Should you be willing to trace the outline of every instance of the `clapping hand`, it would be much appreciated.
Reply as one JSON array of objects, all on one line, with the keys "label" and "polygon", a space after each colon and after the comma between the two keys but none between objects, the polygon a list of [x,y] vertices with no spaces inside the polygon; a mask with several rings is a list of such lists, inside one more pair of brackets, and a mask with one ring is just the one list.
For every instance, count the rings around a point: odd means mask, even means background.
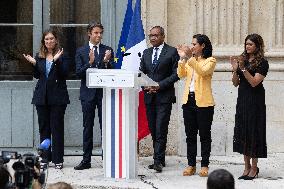
[{"label": "clapping hand", "polygon": [[244,63],[244,57],[242,56],[238,56],[238,61],[240,69],[243,70],[245,68]]},{"label": "clapping hand", "polygon": [[189,46],[185,45],[179,45],[176,47],[179,55],[181,59],[187,59],[192,56],[192,50]]},{"label": "clapping hand", "polygon": [[61,49],[59,49],[56,54],[55,54],[53,59],[55,60],[53,61],[57,61],[63,53],[63,48]]},{"label": "clapping hand", "polygon": [[230,58],[230,62],[232,66],[233,71],[237,71],[238,66],[242,71],[244,68],[244,60],[243,56],[231,56]]},{"label": "clapping hand", "polygon": [[111,50],[107,50],[106,49],[105,54],[103,61],[104,62],[106,63],[109,62],[109,61],[111,57]]},{"label": "clapping hand", "polygon": [[94,62],[95,59],[94,48],[93,46],[91,50],[90,48],[89,57],[89,64],[91,64],[91,66]]},{"label": "clapping hand", "polygon": [[237,57],[230,56],[230,62],[232,67],[232,71],[235,72],[236,72],[239,65],[238,62]]},{"label": "clapping hand", "polygon": [[28,61],[34,65],[36,64],[36,62],[35,58],[34,58],[28,54],[23,54],[24,58]]}]

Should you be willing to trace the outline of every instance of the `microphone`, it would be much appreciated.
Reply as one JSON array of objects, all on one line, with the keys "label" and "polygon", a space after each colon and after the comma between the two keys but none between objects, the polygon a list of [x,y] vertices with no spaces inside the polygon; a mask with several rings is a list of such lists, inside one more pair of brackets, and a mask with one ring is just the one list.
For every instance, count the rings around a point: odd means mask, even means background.
[{"label": "microphone", "polygon": [[48,139],[43,140],[39,147],[39,149],[44,150],[48,150],[50,146],[51,142],[50,139],[46,138]]},{"label": "microphone", "polygon": [[40,162],[44,163],[48,163],[49,149],[51,143],[50,139],[46,138],[48,139],[43,140],[39,146],[38,151],[39,156],[42,158],[42,161]]}]

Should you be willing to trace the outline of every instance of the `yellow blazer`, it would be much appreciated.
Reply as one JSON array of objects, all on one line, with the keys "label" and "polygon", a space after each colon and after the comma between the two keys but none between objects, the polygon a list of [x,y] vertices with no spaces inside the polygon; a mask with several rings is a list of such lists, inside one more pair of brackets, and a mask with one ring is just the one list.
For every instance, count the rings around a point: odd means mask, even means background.
[{"label": "yellow blazer", "polygon": [[193,57],[187,60],[180,60],[178,64],[178,66],[177,73],[179,78],[183,78],[186,77],[186,81],[182,100],[182,104],[186,104],[188,100],[188,97],[190,85],[192,77],[193,70],[195,70],[195,78],[194,85],[195,95],[196,105],[199,107],[206,107],[213,106],[215,105],[214,100],[212,93],[211,82],[213,74],[216,64],[216,59],[212,57],[207,58],[207,59],[200,57],[197,58]]}]

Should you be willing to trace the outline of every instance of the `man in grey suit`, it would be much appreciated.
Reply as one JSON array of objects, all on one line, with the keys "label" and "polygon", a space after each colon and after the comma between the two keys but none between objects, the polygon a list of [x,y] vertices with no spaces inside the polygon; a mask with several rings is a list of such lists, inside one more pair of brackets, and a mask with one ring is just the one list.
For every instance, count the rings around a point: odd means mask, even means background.
[{"label": "man in grey suit", "polygon": [[176,102],[176,98],[175,94],[174,83],[178,80],[177,71],[177,64],[179,57],[177,49],[168,45],[164,42],[165,36],[164,29],[160,26],[154,26],[150,31],[149,38],[151,43],[153,47],[146,49],[143,53],[141,60],[140,66],[140,70],[153,80],[157,82],[159,86],[146,87],[142,90],[144,90],[144,99],[146,107],[148,124],[151,132],[153,143],[154,153],[153,158],[155,163],[148,166],[149,169],[154,169],[158,172],[162,172],[162,169],[165,165],[165,155],[167,139],[168,130],[168,126],[171,114],[172,104]]}]

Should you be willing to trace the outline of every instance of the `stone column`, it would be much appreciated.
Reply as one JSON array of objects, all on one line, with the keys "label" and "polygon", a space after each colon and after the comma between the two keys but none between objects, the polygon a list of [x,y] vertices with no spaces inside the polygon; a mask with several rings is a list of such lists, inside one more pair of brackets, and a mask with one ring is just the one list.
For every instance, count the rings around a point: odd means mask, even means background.
[{"label": "stone column", "polygon": [[[244,49],[244,41],[246,36],[251,33],[258,33],[263,37],[265,45],[265,55],[269,62],[270,66],[269,74],[264,82],[266,90],[271,92],[271,95],[266,94],[267,102],[267,135],[270,152],[278,152],[284,149],[279,147],[273,139],[274,138],[272,130],[277,130],[281,136],[284,135],[284,131],[279,126],[284,123],[284,119],[280,117],[278,111],[283,104],[282,101],[277,103],[274,101],[272,96],[278,96],[278,90],[284,90],[280,87],[283,80],[279,78],[283,75],[284,66],[283,62],[284,56],[284,0],[274,0],[270,1],[262,0],[188,0],[182,0],[178,1],[172,0],[162,1],[146,0],[142,0],[142,13],[143,23],[146,29],[146,34],[153,25],[163,25],[166,30],[167,43],[174,46],[184,43],[190,44],[192,35],[198,33],[203,33],[209,36],[213,46],[213,56],[217,58],[217,64],[213,79],[213,89],[216,103],[214,121],[212,128],[212,154],[217,155],[221,155],[232,154],[232,139],[234,123],[234,118],[237,95],[237,89],[232,86],[229,60],[229,56],[241,54]],[[177,103],[173,108],[168,138],[169,138],[167,152],[168,154],[177,153],[185,156],[186,152],[185,138],[182,113],[180,101],[182,94],[185,81],[181,80],[176,85]],[[146,143],[152,141],[148,138],[141,143],[148,147],[152,145]]]},{"label": "stone column", "polygon": [[[167,27],[168,29],[167,20],[167,15],[168,11],[167,10],[168,0],[142,0],[141,3],[141,11],[144,28],[146,36],[148,35],[150,29],[155,26],[158,25],[162,26],[165,30],[166,35],[167,33]],[[167,34],[166,36],[166,42],[167,40]],[[148,43],[149,45],[149,41],[148,39]]]}]

